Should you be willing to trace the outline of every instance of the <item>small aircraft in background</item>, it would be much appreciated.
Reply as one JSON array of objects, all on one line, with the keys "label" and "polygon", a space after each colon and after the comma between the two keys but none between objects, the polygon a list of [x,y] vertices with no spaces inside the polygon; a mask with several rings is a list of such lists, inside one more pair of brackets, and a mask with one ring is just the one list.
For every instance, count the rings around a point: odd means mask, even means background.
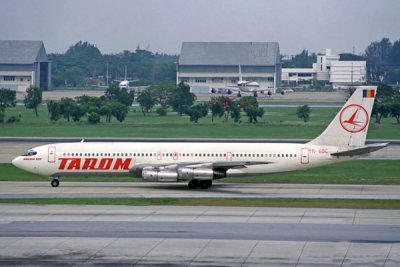
[{"label": "small aircraft in background", "polygon": [[130,82],[138,81],[137,79],[135,80],[130,80],[132,81],[127,80],[127,66],[125,66],[125,73],[124,80],[120,81],[121,80],[114,80],[115,82],[119,82],[119,87],[122,89],[130,89],[130,85],[129,87]]},{"label": "small aircraft in background", "polygon": [[[254,81],[243,80],[242,75],[241,69],[241,65],[240,64],[238,65],[239,71],[239,81],[238,81],[236,86],[232,86],[220,87],[219,86],[218,91],[224,91],[230,94],[234,91],[237,91],[237,97],[241,97],[241,92],[252,92],[254,97],[258,97],[258,92],[264,93],[266,90],[265,88],[260,88],[260,84]],[[268,95],[272,95],[272,91],[267,89],[268,90],[267,93]],[[217,90],[213,88],[211,93],[217,93]]]}]

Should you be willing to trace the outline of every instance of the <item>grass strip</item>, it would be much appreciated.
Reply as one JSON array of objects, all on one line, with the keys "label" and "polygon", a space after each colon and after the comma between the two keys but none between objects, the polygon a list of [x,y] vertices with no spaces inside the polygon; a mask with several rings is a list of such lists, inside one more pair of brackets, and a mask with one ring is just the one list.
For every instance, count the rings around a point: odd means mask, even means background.
[{"label": "grass strip", "polygon": [[36,204],[57,204],[80,205],[121,205],[140,206],[157,205],[161,206],[165,205],[184,206],[227,206],[250,207],[291,207],[314,208],[338,208],[361,209],[400,209],[400,200],[384,200],[362,199],[321,199],[301,198],[17,198],[13,199],[0,199],[0,203]]},{"label": "grass strip", "polygon": [[[400,160],[353,160],[345,162],[314,168],[308,170],[253,177],[226,178],[214,182],[248,183],[292,183],[315,184],[363,184],[400,185]],[[0,181],[49,181],[49,177],[29,173],[15,167],[11,164],[0,164]],[[143,179],[130,177],[89,177],[88,179],[83,177],[60,177],[61,183],[70,181],[78,182],[82,181],[97,182],[141,182]]]}]

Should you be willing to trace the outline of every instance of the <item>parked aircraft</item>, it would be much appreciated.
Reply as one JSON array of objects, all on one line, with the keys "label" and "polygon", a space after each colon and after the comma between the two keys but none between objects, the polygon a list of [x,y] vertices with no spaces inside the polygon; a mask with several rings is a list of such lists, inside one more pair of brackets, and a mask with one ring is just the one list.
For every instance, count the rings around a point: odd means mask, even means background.
[{"label": "parked aircraft", "polygon": [[125,65],[125,73],[124,80],[120,81],[122,80],[114,80],[115,82],[119,82],[119,87],[122,89],[127,89],[131,88],[129,86],[130,82],[137,81],[139,80],[133,80],[131,81],[127,80],[127,68]]},{"label": "parked aircraft", "polygon": [[228,177],[251,176],[308,169],[315,167],[353,159],[389,145],[385,143],[365,145],[366,137],[371,113],[377,88],[373,86],[364,86],[357,89],[321,135],[306,144],[280,143],[191,142],[91,142],[59,143],[45,145],[33,148],[23,155],[15,158],[12,163],[17,167],[33,173],[49,176],[53,187],[57,187],[59,183],[59,177],[82,176],[124,176],[141,177],[146,182],[174,182],[188,180],[188,188],[209,188],[212,184],[213,180]]},{"label": "parked aircraft", "polygon": [[[257,92],[262,92],[262,93],[267,90],[268,95],[272,95],[272,93],[271,89],[260,88],[259,84],[255,81],[251,81],[243,80],[242,75],[241,69],[241,65],[240,64],[238,65],[239,71],[239,81],[238,81],[236,86],[228,86],[220,88],[216,88],[220,91],[225,91],[229,93],[229,94],[233,92],[234,91],[238,91],[237,96],[241,98],[241,92],[252,92],[255,98],[256,97],[258,96]],[[212,93],[216,93],[216,92],[215,88],[214,90],[213,88]]]}]

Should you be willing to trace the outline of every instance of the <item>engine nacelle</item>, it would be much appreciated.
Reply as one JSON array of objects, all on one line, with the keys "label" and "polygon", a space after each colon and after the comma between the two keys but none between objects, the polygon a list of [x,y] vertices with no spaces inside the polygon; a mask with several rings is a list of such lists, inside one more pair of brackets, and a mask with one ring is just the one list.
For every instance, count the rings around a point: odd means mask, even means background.
[{"label": "engine nacelle", "polygon": [[144,182],[177,182],[178,180],[178,176],[177,172],[171,171],[164,171],[166,170],[161,171],[151,168],[144,168],[142,172],[142,177]]},{"label": "engine nacelle", "polygon": [[226,177],[226,172],[222,170],[215,170],[208,168],[199,168],[199,169],[187,167],[183,167],[178,169],[179,179],[182,180],[194,180],[192,179],[199,180],[208,180],[217,179],[221,178]]}]

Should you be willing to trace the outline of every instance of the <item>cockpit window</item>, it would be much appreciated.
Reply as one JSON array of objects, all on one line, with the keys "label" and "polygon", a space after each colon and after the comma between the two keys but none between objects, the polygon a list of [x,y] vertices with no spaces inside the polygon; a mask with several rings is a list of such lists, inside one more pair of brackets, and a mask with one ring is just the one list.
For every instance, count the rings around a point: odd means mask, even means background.
[{"label": "cockpit window", "polygon": [[25,154],[21,155],[23,156],[33,156],[37,154],[37,152],[32,150],[27,151]]}]

